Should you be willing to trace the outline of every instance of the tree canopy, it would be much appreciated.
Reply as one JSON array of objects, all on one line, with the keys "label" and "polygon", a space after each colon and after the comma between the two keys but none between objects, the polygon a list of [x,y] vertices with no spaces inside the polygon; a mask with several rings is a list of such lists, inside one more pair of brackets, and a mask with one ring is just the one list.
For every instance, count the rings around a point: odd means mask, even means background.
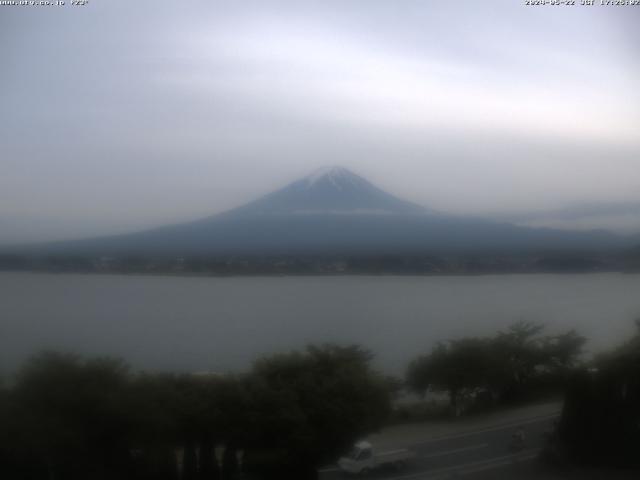
[{"label": "tree canopy", "polygon": [[5,472],[13,479],[136,479],[197,480],[234,477],[242,465],[244,472],[257,478],[281,477],[282,472],[298,471],[300,479],[314,471],[320,462],[332,460],[357,438],[379,427],[390,409],[387,382],[370,367],[371,353],[354,346],[309,346],[305,351],[270,356],[257,361],[251,371],[243,375],[143,373],[133,374],[123,361],[102,358],[86,359],[73,355],[49,352],[35,356],[26,363],[11,388],[0,389],[0,418],[5,428],[0,429],[0,458]]},{"label": "tree canopy", "polygon": [[442,390],[448,392],[452,406],[458,413],[460,401],[470,396],[485,393],[498,400],[514,400],[519,398],[534,379],[553,376],[563,375],[574,367],[580,356],[585,339],[573,331],[551,336],[543,336],[544,325],[521,321],[513,324],[493,337],[472,337],[452,340],[438,343],[431,352],[412,361],[407,371],[406,380],[410,388],[419,393],[424,394],[430,390]]}]

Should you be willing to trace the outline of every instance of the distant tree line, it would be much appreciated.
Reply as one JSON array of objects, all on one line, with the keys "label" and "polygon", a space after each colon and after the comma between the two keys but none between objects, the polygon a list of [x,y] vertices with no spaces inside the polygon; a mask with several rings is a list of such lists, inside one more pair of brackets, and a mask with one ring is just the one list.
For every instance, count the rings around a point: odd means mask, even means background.
[{"label": "distant tree line", "polygon": [[226,275],[277,275],[282,274],[311,275],[364,274],[376,275],[385,274],[412,275],[474,274],[525,273],[548,272],[562,273],[573,272],[594,272],[632,270],[638,268],[640,257],[635,250],[608,253],[555,251],[539,252],[477,252],[457,253],[417,252],[402,254],[369,253],[283,254],[268,254],[170,255],[154,256],[130,254],[99,255],[65,254],[13,254],[0,252],[0,271],[29,271],[127,274],[132,273],[167,274]]}]

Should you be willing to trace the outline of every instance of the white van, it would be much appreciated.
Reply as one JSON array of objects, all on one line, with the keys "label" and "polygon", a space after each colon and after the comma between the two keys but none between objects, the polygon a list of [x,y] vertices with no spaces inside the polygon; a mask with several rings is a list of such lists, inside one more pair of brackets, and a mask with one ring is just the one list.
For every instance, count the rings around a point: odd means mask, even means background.
[{"label": "white van", "polygon": [[361,441],[356,444],[349,454],[341,458],[337,463],[343,472],[354,474],[366,474],[382,466],[392,466],[398,469],[402,469],[408,460],[414,457],[415,453],[406,449],[400,449],[381,452],[377,452],[372,445],[372,444],[366,441]]}]

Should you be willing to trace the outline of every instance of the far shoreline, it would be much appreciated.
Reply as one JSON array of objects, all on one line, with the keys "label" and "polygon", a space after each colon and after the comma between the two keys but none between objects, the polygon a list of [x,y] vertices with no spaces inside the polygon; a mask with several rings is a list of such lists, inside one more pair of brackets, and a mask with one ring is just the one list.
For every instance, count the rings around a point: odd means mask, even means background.
[{"label": "far shoreline", "polygon": [[151,272],[137,271],[133,272],[105,271],[75,271],[33,270],[0,270],[0,275],[7,274],[22,274],[59,276],[57,275],[123,277],[135,277],[150,278],[154,277],[177,278],[214,278],[218,279],[235,278],[325,278],[361,277],[374,278],[378,277],[417,278],[452,278],[485,277],[528,276],[587,276],[616,274],[633,276],[640,274],[640,270],[612,270],[590,271],[523,271],[468,273],[455,272],[433,273],[364,272],[338,273],[334,272],[286,273],[209,273],[187,272]]}]

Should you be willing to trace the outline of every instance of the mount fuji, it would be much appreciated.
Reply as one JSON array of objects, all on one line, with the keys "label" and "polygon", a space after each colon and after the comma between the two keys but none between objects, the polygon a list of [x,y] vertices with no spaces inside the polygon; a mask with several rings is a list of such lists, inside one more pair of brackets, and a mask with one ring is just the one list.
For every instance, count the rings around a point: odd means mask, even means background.
[{"label": "mount fuji", "polygon": [[342,167],[333,166],[321,169],[276,191],[235,209],[193,222],[163,227],[137,233],[83,240],[59,242],[47,245],[48,252],[95,255],[177,255],[181,256],[206,255],[375,254],[401,254],[528,251],[546,249],[581,249],[593,250],[618,247],[623,244],[623,238],[605,231],[578,232],[526,227],[481,219],[446,215],[399,198],[380,189],[365,179]]}]

